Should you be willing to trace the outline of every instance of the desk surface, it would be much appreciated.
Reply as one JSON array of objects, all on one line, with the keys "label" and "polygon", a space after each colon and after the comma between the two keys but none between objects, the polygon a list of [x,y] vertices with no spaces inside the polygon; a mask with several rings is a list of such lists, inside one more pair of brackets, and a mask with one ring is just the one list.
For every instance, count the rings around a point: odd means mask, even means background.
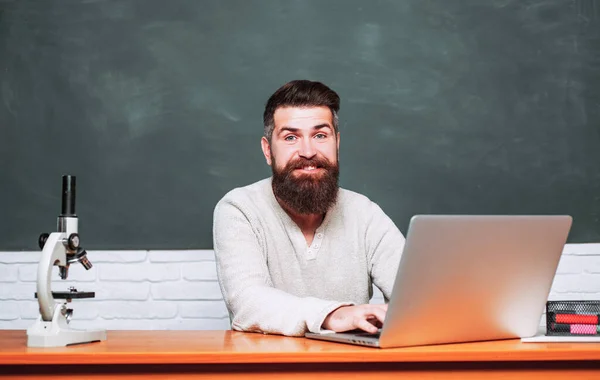
[{"label": "desk surface", "polygon": [[27,348],[26,343],[26,332],[22,330],[0,330],[0,365],[59,364],[72,365],[75,356],[77,364],[201,364],[288,363],[403,362],[512,362],[535,361],[539,362],[556,361],[600,361],[600,343],[522,343],[518,340],[509,340],[388,349],[379,349],[305,339],[229,331],[109,331],[107,341],[59,348]]}]

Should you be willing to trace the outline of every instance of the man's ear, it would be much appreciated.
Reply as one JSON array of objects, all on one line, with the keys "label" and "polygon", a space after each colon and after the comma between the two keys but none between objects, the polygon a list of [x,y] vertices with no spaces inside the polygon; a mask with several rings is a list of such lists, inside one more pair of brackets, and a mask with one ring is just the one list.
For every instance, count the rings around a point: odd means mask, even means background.
[{"label": "man's ear", "polygon": [[340,141],[340,132],[337,132],[337,149],[339,153]]},{"label": "man's ear", "polygon": [[270,167],[272,165],[271,154],[270,146],[269,142],[266,137],[262,137],[261,140],[261,147],[267,163]]}]

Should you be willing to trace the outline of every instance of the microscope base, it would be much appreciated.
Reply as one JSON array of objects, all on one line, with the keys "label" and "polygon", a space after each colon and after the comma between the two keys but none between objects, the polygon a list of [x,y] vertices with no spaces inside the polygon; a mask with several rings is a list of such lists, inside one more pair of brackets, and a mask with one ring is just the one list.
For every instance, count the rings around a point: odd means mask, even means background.
[{"label": "microscope base", "polygon": [[67,324],[66,318],[62,315],[60,306],[56,306],[52,321],[43,321],[41,315],[38,319],[27,331],[28,338],[27,343],[27,347],[59,347],[76,344],[89,343],[99,341],[106,340],[106,330],[75,330],[70,328]]}]

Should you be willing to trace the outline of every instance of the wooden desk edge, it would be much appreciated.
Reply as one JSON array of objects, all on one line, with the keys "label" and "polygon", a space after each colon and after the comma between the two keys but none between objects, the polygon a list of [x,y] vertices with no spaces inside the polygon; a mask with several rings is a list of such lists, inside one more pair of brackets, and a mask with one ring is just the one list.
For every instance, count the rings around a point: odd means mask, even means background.
[{"label": "wooden desk edge", "polygon": [[447,362],[540,362],[563,361],[600,361],[599,353],[575,356],[557,352],[553,355],[513,355],[505,354],[492,356],[487,353],[480,355],[467,354],[462,358],[458,358],[454,355],[438,356],[428,358],[424,355],[404,355],[400,352],[384,354],[364,355],[335,355],[320,353],[310,355],[287,353],[250,352],[237,354],[214,352],[188,353],[179,352],[145,353],[125,353],[121,352],[101,353],[76,353],[70,355],[63,353],[9,354],[0,354],[0,365],[50,365],[125,364],[226,364],[321,363],[408,363]]},{"label": "wooden desk edge", "polygon": [[[156,331],[134,332],[129,331],[111,332],[107,341],[75,346],[55,348],[27,348],[24,332],[0,330],[0,340],[6,345],[0,348],[0,365],[45,365],[122,364],[126,365],[145,364],[222,364],[325,363],[418,363],[435,362],[439,363],[480,362],[535,362],[600,361],[600,343],[522,343],[518,340],[392,349],[367,348],[328,342],[312,341],[303,339],[219,331]],[[163,339],[158,343],[147,344],[148,337],[159,337]]]}]

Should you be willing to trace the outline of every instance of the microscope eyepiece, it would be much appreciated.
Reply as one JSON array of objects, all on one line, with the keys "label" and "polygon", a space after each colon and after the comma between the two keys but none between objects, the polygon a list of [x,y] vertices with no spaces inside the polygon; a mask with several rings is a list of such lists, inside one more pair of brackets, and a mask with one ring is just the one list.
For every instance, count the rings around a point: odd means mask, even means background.
[{"label": "microscope eyepiece", "polygon": [[69,175],[63,175],[62,180],[62,201],[61,216],[66,217],[72,217],[76,216],[75,206],[76,196],[76,177]]}]

